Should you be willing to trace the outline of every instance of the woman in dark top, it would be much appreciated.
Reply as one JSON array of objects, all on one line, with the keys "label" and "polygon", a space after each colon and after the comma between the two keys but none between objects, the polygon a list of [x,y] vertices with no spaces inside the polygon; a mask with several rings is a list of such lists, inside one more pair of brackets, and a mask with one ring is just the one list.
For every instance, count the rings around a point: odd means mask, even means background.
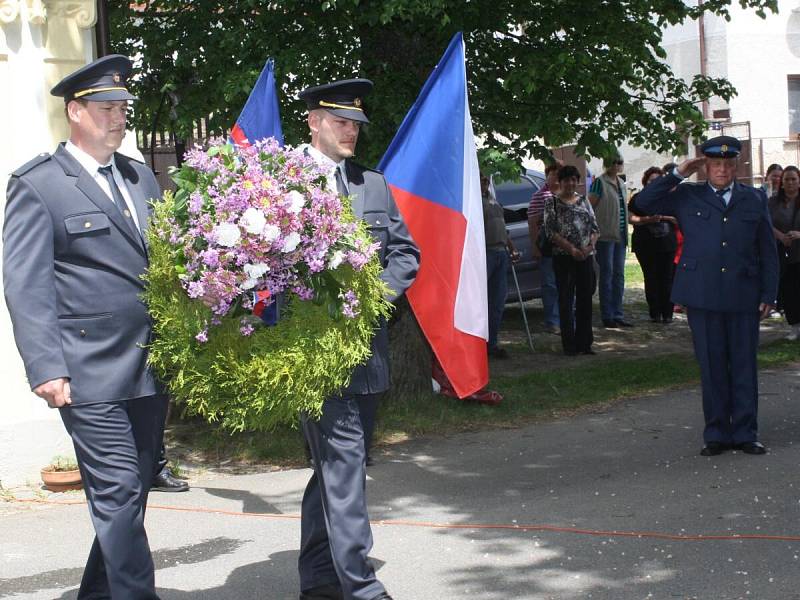
[{"label": "woman in dark top", "polygon": [[564,353],[571,356],[578,354],[595,354],[591,347],[593,342],[592,321],[592,298],[595,288],[594,255],[599,229],[592,207],[586,198],[575,192],[581,173],[573,166],[567,165],[558,170],[559,192],[545,201],[543,226],[545,234],[552,244],[553,265],[558,293],[562,344]]},{"label": "woman in dark top", "polygon": [[797,340],[800,335],[800,240],[800,189],[800,172],[796,166],[787,166],[783,171],[780,188],[776,195],[769,199],[769,208],[773,226],[773,231],[777,240],[780,265],[780,276],[778,294],[778,306],[784,313],[786,320],[793,328],[787,339]]},{"label": "woman in dark top", "polygon": [[[629,220],[633,225],[632,248],[642,269],[644,280],[645,294],[651,321],[657,323],[671,323],[673,319],[673,304],[670,299],[674,270],[674,258],[677,247],[676,222],[674,217],[658,215],[647,216],[637,211],[635,204],[636,194],[631,199],[628,206]],[[645,172],[642,179],[643,187],[663,175],[663,171],[657,167],[650,167]]]}]

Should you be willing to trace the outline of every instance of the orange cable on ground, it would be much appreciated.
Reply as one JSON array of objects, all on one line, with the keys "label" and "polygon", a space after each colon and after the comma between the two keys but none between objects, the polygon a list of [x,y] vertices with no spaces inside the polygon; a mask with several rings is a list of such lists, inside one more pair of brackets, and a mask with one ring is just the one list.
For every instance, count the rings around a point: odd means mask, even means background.
[{"label": "orange cable on ground", "polygon": [[[539,524],[467,524],[396,520],[373,520],[372,525],[412,527],[435,529],[474,530],[513,530],[525,532],[536,531],[607,537],[620,537],[658,539],[676,541],[720,541],[743,540],[784,541],[800,542],[800,535],[740,534],[674,534],[654,532],[599,530]],[[265,513],[254,513],[197,507],[183,507],[153,504],[148,504],[148,509],[242,517],[260,518],[278,520],[299,520],[301,515],[293,514]],[[52,505],[76,505],[85,504],[84,500],[67,501],[29,500],[15,500],[10,502]]]}]

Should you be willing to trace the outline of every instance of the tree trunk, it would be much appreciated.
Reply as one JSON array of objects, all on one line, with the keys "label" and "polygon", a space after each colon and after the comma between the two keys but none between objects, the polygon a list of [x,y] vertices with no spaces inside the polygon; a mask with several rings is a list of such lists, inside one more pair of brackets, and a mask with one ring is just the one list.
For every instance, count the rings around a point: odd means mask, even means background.
[{"label": "tree trunk", "polygon": [[406,299],[403,297],[399,303],[389,329],[390,347],[389,351],[392,377],[392,384],[387,396],[387,400],[410,400],[431,394],[432,390],[431,376],[432,352]]}]

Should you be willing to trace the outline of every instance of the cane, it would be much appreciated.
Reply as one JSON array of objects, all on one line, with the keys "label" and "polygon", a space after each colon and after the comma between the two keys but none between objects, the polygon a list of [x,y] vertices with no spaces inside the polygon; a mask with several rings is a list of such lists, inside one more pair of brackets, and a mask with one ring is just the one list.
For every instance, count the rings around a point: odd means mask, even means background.
[{"label": "cane", "polygon": [[515,267],[513,261],[510,264],[513,278],[516,289],[520,307],[526,332],[529,346],[532,352],[535,352],[533,341],[528,322],[525,308],[521,292]]}]

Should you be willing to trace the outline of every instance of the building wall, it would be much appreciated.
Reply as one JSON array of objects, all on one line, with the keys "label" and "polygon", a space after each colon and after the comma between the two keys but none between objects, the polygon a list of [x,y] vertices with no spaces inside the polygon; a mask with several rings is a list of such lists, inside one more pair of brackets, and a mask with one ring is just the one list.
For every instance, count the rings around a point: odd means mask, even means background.
[{"label": "building wall", "polygon": [[[61,100],[50,96],[49,91],[63,76],[92,60],[94,53],[93,41],[96,16],[94,0],[0,0],[0,91],[0,164],[0,186],[5,190],[8,174],[40,152],[52,151],[58,142],[66,138],[67,128]],[[23,366],[15,347],[10,323],[4,302],[0,298],[0,380],[4,386],[0,401],[0,485],[7,487],[36,481],[38,470],[56,454],[71,453],[71,444],[64,431],[57,411],[49,409],[44,402],[31,393],[26,381]]]},{"label": "building wall", "polygon": [[[704,19],[706,50],[706,75],[727,78],[738,92],[729,104],[718,98],[710,99],[707,116],[713,116],[713,110],[729,108],[731,122],[749,122],[753,151],[752,171],[757,184],[768,163],[775,162],[786,164],[800,164],[800,148],[796,139],[790,139],[787,75],[800,75],[800,0],[779,0],[779,14],[768,13],[765,19],[759,18],[754,11],[732,6],[730,22],[709,14]],[[665,29],[663,41],[668,63],[676,74],[688,82],[700,71],[700,39],[697,21]],[[630,187],[640,188],[641,174],[649,165],[661,165],[677,157],[662,155],[639,148],[623,146]]]}]

